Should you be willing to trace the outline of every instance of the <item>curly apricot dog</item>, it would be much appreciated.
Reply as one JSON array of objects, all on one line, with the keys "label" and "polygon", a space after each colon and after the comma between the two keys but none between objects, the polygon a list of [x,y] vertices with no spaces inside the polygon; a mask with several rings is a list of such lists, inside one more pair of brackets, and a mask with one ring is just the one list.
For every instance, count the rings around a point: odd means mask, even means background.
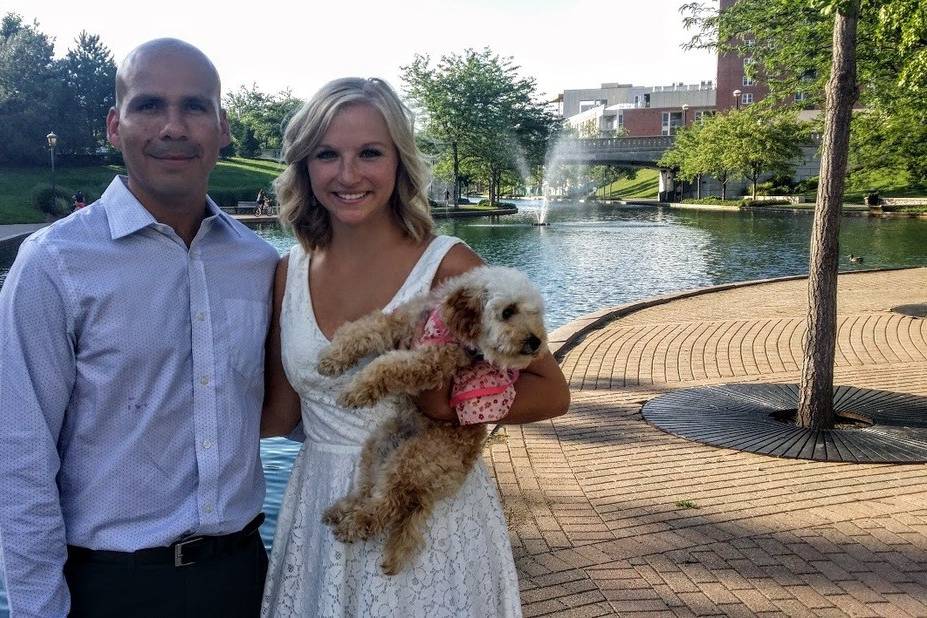
[{"label": "curly apricot dog", "polygon": [[[328,508],[322,519],[340,541],[347,543],[385,533],[383,572],[389,575],[396,574],[418,554],[423,544],[421,528],[438,501],[456,493],[479,457],[486,434],[485,424],[463,426],[435,421],[420,413],[409,396],[444,384],[458,371],[480,357],[502,369],[523,369],[547,347],[543,318],[543,301],[537,290],[523,274],[511,268],[483,266],[448,281],[432,294],[407,302],[388,315],[378,311],[341,327],[321,356],[317,370],[328,377],[342,374],[367,355],[380,354],[358,373],[338,399],[342,405],[355,408],[372,405],[388,396],[396,396],[396,412],[367,439],[361,456],[359,479],[353,492]],[[422,336],[434,321],[443,322],[450,337],[436,339]]]}]

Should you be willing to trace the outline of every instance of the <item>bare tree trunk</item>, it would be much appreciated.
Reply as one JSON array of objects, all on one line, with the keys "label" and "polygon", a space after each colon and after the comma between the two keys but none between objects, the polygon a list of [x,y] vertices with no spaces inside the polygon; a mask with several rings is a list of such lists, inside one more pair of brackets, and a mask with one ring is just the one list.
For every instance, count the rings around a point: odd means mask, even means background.
[{"label": "bare tree trunk", "polygon": [[856,77],[856,36],[859,0],[852,0],[844,11],[835,12],[832,69],[827,85],[820,176],[810,250],[808,290],[808,309],[798,412],[798,422],[803,428],[825,428],[833,426],[833,376],[837,313],[838,246],[841,205],[847,164],[852,107],[858,96]]}]

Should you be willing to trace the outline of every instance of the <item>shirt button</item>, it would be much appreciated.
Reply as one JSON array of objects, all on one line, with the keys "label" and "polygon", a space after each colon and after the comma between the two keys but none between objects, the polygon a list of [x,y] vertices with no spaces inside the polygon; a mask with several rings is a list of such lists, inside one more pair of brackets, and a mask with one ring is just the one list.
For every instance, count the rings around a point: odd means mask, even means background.
[{"label": "shirt button", "polygon": [[209,441],[211,440],[204,440],[202,443],[203,450],[204,449],[209,449],[212,445],[213,444]]},{"label": "shirt button", "polygon": [[202,378],[201,376],[200,382],[203,386],[208,385],[209,381],[209,377],[207,376],[203,376]]},{"label": "shirt button", "polygon": [[208,503],[204,505],[204,512],[208,514],[208,513],[212,513],[213,509],[213,506],[210,504]]},{"label": "shirt button", "polygon": [[195,316],[198,321],[203,321],[205,318],[205,314],[202,312],[197,312],[196,316]]}]

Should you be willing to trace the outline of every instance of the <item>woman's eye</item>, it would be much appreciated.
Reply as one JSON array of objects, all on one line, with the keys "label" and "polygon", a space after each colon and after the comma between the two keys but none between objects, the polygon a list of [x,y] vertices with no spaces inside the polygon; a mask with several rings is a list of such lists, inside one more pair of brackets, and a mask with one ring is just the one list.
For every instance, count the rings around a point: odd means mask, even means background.
[{"label": "woman's eye", "polygon": [[380,150],[372,148],[368,148],[363,150],[362,150],[360,154],[362,158],[375,158],[380,156],[383,154]]},{"label": "woman's eye", "polygon": [[334,158],[337,156],[335,152],[330,150],[324,150],[317,153],[315,158],[321,160],[329,160]]}]

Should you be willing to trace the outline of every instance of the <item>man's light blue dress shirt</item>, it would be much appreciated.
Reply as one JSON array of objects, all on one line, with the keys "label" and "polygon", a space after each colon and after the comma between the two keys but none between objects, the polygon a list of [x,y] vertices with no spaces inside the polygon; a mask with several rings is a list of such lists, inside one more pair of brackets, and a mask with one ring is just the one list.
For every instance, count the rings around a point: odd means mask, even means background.
[{"label": "man's light blue dress shirt", "polygon": [[269,321],[272,280],[278,256],[273,248],[208,201],[207,215],[189,249],[171,227],[156,222],[117,176],[97,202],[32,235],[22,245],[0,294],[0,560],[13,616],[65,616],[70,599],[62,573],[67,543],[94,549],[125,551],[166,545],[189,534],[221,535],[242,529],[260,511],[265,491],[259,452],[259,420],[263,391],[263,349]]}]

